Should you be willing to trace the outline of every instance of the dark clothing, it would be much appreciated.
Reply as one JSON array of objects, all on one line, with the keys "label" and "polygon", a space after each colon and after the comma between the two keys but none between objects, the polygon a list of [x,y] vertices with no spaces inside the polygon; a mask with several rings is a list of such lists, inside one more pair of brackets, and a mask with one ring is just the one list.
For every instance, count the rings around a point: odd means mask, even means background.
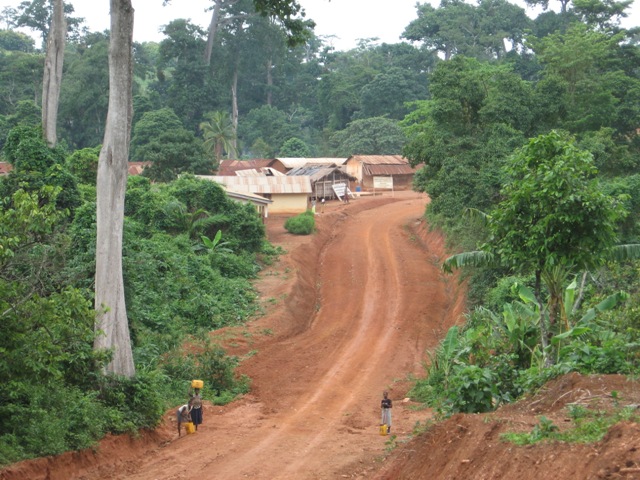
[{"label": "dark clothing", "polygon": [[190,401],[191,411],[190,410],[192,421],[195,426],[201,424],[203,420],[202,407],[202,400],[199,394],[197,394],[192,397]]},{"label": "dark clothing", "polygon": [[388,398],[383,398],[381,401],[381,424],[387,425],[387,435],[391,429],[391,422],[392,424],[391,418],[392,400]]}]

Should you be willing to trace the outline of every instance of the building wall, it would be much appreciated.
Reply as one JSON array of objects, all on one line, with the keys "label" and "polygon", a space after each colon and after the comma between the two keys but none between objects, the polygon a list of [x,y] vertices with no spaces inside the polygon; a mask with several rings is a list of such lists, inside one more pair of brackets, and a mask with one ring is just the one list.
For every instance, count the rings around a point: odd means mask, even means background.
[{"label": "building wall", "polygon": [[346,170],[347,174],[351,176],[356,178],[358,182],[362,183],[363,179],[362,168],[362,163],[352,159],[346,163]]},{"label": "building wall", "polygon": [[269,214],[297,214],[305,212],[308,207],[308,194],[305,193],[299,194],[286,193],[288,194],[272,194],[270,197],[273,202],[269,207]]},{"label": "building wall", "polygon": [[[393,175],[393,182],[394,190],[410,190],[412,187],[413,175]],[[364,189],[369,190],[373,190],[374,188],[373,176],[365,176],[362,180],[362,185]]]}]

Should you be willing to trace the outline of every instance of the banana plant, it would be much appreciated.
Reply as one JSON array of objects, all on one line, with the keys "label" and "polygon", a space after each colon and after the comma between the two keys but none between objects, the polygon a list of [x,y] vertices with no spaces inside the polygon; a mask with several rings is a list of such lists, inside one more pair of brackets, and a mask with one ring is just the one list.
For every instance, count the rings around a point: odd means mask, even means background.
[{"label": "banana plant", "polygon": [[212,252],[223,253],[232,253],[231,249],[224,246],[229,244],[229,242],[221,242],[222,235],[222,231],[218,230],[213,240],[204,235],[200,236],[205,247]]}]

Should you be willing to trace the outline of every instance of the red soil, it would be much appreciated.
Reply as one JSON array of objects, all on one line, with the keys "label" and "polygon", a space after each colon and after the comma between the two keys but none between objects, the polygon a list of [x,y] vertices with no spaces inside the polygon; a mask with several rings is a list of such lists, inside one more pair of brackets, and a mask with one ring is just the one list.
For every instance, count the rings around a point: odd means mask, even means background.
[{"label": "red soil", "polygon": [[[570,401],[640,403],[638,386],[617,376],[585,378],[574,375],[552,382],[541,395],[486,415],[457,415],[412,439],[417,422],[423,425],[433,416],[429,410],[419,410],[407,396],[411,376],[422,376],[426,350],[435,347],[450,325],[461,322],[465,295],[455,278],[441,275],[438,262],[446,255],[440,235],[428,232],[422,216],[428,198],[410,191],[397,193],[357,199],[346,205],[331,201],[317,217],[317,233],[311,236],[292,236],[283,229],[284,218],[270,217],[268,228],[269,241],[287,250],[277,263],[265,269],[256,284],[266,314],[245,327],[213,332],[229,353],[243,357],[240,372],[252,378],[251,393],[224,407],[205,404],[204,421],[195,435],[177,436],[173,411],[167,412],[162,426],[135,439],[123,436],[105,439],[96,449],[16,464],[0,471],[0,480],[28,479],[37,480],[101,479],[172,480],[193,477],[201,479],[323,479],[346,478],[399,479],[471,479],[640,478],[640,426],[632,423],[620,424],[598,445],[517,447],[499,440],[500,432],[532,429],[541,413],[561,425],[567,412],[559,407]],[[392,436],[379,436],[379,401],[385,388],[394,402]]]}]

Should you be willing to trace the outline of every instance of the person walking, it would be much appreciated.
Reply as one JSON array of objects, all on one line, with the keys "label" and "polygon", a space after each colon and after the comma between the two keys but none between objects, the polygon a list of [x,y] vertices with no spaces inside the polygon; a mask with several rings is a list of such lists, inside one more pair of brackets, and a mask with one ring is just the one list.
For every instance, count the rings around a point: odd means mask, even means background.
[{"label": "person walking", "polygon": [[392,400],[388,396],[388,391],[383,391],[383,397],[381,401],[381,425],[386,425],[387,427],[386,431],[389,435],[391,427],[391,418]]},{"label": "person walking", "polygon": [[203,417],[202,398],[200,394],[200,389],[196,388],[194,392],[189,401],[189,405],[192,422],[194,423],[195,428],[196,432],[198,429],[198,425],[202,423]]}]

